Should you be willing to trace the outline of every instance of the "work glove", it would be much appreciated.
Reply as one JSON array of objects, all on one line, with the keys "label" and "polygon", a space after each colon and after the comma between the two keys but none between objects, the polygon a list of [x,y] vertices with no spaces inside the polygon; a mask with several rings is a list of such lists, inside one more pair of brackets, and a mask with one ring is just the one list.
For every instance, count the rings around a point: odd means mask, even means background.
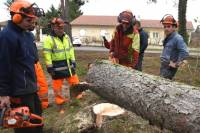
[{"label": "work glove", "polygon": [[47,69],[48,73],[52,73],[54,70],[54,68],[52,67],[47,67]]},{"label": "work glove", "polygon": [[52,67],[47,67],[47,72],[52,76],[54,76],[55,75],[54,70],[54,68]]},{"label": "work glove", "polygon": [[74,68],[75,70],[76,66],[76,62],[75,61],[71,61],[71,65],[73,69]]},{"label": "work glove", "polygon": [[108,42],[105,36],[102,37],[104,42]]}]

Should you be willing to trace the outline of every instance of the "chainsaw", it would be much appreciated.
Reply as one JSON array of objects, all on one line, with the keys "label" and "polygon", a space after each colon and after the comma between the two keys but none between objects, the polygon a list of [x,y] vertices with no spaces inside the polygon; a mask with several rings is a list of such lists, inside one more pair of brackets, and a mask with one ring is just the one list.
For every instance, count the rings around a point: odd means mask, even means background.
[{"label": "chainsaw", "polygon": [[[19,128],[34,127],[43,126],[43,118],[40,116],[30,113],[30,112],[29,108],[24,106],[25,107],[11,108],[4,108],[1,110],[0,111],[0,127],[3,128]],[[33,121],[37,121],[37,123],[32,123]],[[38,122],[39,120],[39,124]]]}]

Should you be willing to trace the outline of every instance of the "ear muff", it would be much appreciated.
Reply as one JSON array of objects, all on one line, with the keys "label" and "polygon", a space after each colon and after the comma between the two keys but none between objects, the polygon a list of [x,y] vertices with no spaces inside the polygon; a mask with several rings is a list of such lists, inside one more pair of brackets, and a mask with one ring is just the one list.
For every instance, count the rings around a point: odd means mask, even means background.
[{"label": "ear muff", "polygon": [[119,23],[123,22],[121,20],[122,13],[120,13],[117,18],[118,23]]},{"label": "ear muff", "polygon": [[135,25],[136,21],[136,19],[134,15],[131,20],[131,24],[134,25]]},{"label": "ear muff", "polygon": [[14,23],[19,24],[22,20],[22,15],[17,13],[13,15],[12,20]]},{"label": "ear muff", "polygon": [[134,17],[132,13],[127,11],[124,11],[122,12],[118,15],[117,20],[119,23],[122,23],[122,20],[125,13],[128,14],[129,14],[130,18],[130,24],[133,25],[134,25],[136,20],[135,15]]}]

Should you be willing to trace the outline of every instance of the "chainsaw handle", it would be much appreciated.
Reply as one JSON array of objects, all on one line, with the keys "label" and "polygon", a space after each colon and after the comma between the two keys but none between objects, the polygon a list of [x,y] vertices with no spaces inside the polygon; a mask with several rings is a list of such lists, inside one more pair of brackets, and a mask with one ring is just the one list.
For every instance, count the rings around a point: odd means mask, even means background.
[{"label": "chainsaw handle", "polygon": [[37,119],[43,121],[43,117],[33,114],[30,114],[30,119]]},{"label": "chainsaw handle", "polygon": [[29,118],[32,119],[40,120],[41,122],[42,123],[35,124],[25,121],[24,120],[23,124],[26,125],[26,127],[34,127],[43,126],[44,125],[43,122],[43,118],[40,116],[34,114],[30,114]]},{"label": "chainsaw handle", "polygon": [[45,125],[43,123],[37,124],[33,124],[29,122],[25,121],[24,121],[22,125],[26,125],[25,128],[28,127],[37,127]]}]

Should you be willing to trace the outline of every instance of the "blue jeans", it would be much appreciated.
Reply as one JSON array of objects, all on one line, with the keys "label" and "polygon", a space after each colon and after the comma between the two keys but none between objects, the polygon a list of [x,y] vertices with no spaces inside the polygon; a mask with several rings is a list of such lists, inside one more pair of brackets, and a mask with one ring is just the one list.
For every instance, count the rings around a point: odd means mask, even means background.
[{"label": "blue jeans", "polygon": [[160,76],[165,78],[168,79],[172,80],[176,73],[178,69],[179,68],[173,68],[169,66],[169,63],[161,62],[160,72]]},{"label": "blue jeans", "polygon": [[142,65],[144,54],[145,53],[139,53],[138,62],[135,68],[136,70],[141,71],[142,71]]}]

